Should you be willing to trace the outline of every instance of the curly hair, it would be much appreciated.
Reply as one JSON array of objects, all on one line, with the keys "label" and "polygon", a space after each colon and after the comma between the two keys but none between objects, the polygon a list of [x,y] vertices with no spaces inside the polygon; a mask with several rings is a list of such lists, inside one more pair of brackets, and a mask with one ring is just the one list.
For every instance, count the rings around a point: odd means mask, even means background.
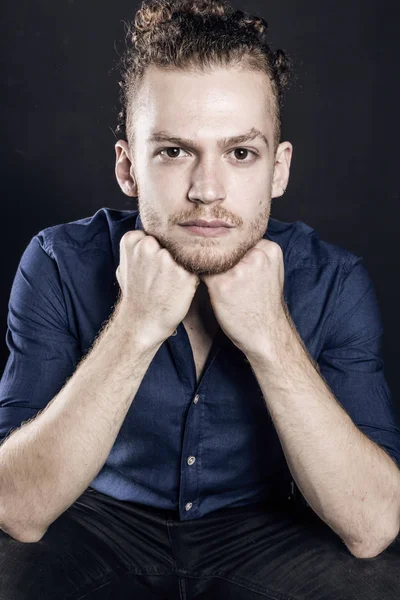
[{"label": "curly hair", "polygon": [[135,99],[147,67],[153,65],[166,70],[183,70],[201,74],[216,66],[233,66],[238,64],[251,70],[265,72],[271,81],[273,105],[272,114],[274,125],[274,153],[280,143],[281,129],[281,115],[284,93],[289,86],[293,72],[293,62],[284,51],[279,49],[274,52],[267,40],[268,23],[264,19],[233,8],[229,3],[223,0],[144,0],[135,15],[134,24],[128,24],[126,34],[126,49],[121,58],[118,68],[121,77],[119,99],[121,108],[115,133],[120,139],[134,140],[133,125],[136,106]]}]

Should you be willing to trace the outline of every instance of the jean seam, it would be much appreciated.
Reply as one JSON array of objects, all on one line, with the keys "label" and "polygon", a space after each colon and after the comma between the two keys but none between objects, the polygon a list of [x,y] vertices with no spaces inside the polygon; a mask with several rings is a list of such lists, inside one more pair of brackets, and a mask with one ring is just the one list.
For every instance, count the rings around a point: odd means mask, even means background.
[{"label": "jean seam", "polygon": [[168,518],[166,521],[166,524],[168,537],[170,544],[171,555],[173,563],[173,567],[176,575],[178,570],[177,565],[175,559],[173,544],[170,530],[171,522]]},{"label": "jean seam", "polygon": [[254,583],[246,579],[242,578],[228,578],[224,576],[218,576],[230,582],[241,586],[261,594],[265,595],[272,600],[300,600],[294,596],[284,595],[277,591],[255,585]]},{"label": "jean seam", "polygon": [[199,579],[208,579],[214,577],[219,578],[230,583],[234,584],[254,592],[259,593],[270,600],[298,600],[300,599],[293,596],[284,595],[280,593],[257,586],[247,580],[232,579],[224,575],[218,574],[218,572],[206,576],[184,575],[188,578]]},{"label": "jean seam", "polygon": [[148,571],[144,569],[131,569],[121,573],[115,574],[110,578],[100,583],[96,582],[96,586],[91,589],[87,590],[84,595],[74,596],[82,592],[79,590],[75,591],[74,593],[62,599],[65,600],[84,600],[86,597],[99,589],[116,581],[122,580],[125,576],[131,574],[135,575],[154,576],[161,576],[159,577],[176,575],[175,571],[169,572],[157,572],[153,569],[149,569]]},{"label": "jean seam", "polygon": [[86,591],[83,595],[76,596],[75,594],[80,594],[81,592],[79,590],[72,595],[67,596],[62,600],[83,600],[89,595],[103,587],[104,587],[115,581],[116,580],[120,579],[118,575],[114,575],[109,579],[105,581],[104,581],[100,584],[97,583],[96,587]]},{"label": "jean seam", "polygon": [[186,600],[187,596],[186,595],[186,585],[185,578],[180,577],[178,576],[179,596],[180,600]]}]

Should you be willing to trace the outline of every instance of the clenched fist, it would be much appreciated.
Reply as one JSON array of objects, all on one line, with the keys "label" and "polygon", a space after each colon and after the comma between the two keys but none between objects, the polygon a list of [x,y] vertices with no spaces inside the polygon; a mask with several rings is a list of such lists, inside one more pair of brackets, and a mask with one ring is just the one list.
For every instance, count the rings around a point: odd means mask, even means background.
[{"label": "clenched fist", "polygon": [[159,345],[170,336],[189,311],[190,306],[200,280],[198,276],[189,272],[176,263],[167,249],[161,247],[156,238],[140,230],[132,230],[125,233],[120,241],[120,263],[116,271],[116,276],[121,289],[121,295],[118,305],[118,311],[126,321],[126,327],[132,328],[135,337],[142,343],[150,347]]}]

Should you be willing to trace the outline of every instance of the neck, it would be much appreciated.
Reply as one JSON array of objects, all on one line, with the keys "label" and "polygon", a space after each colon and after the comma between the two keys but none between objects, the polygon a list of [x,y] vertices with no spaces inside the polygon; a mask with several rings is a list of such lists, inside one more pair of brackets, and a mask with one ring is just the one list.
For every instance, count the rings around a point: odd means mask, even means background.
[{"label": "neck", "polygon": [[208,292],[208,288],[204,282],[200,281],[192,300],[189,310],[186,316],[194,320],[204,314],[210,312],[211,305]]},{"label": "neck", "polygon": [[190,308],[183,322],[189,323],[197,327],[202,327],[211,332],[214,333],[218,327],[218,323],[214,314],[211,304],[207,287],[205,283],[201,281],[195,292]]}]

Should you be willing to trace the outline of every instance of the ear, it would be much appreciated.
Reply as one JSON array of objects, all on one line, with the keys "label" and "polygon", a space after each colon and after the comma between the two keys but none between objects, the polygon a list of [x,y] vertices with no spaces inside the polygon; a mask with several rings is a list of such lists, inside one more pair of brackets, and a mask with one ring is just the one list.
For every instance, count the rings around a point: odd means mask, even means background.
[{"label": "ear", "polygon": [[130,151],[128,143],[124,140],[118,140],[115,146],[116,155],[115,174],[122,191],[128,196],[137,196],[138,192],[137,183],[133,173],[133,164],[132,164]]},{"label": "ear", "polygon": [[292,159],[293,147],[290,142],[282,142],[278,147],[275,159],[273,177],[271,198],[282,196],[285,192],[288,184],[289,179],[291,159]]}]

